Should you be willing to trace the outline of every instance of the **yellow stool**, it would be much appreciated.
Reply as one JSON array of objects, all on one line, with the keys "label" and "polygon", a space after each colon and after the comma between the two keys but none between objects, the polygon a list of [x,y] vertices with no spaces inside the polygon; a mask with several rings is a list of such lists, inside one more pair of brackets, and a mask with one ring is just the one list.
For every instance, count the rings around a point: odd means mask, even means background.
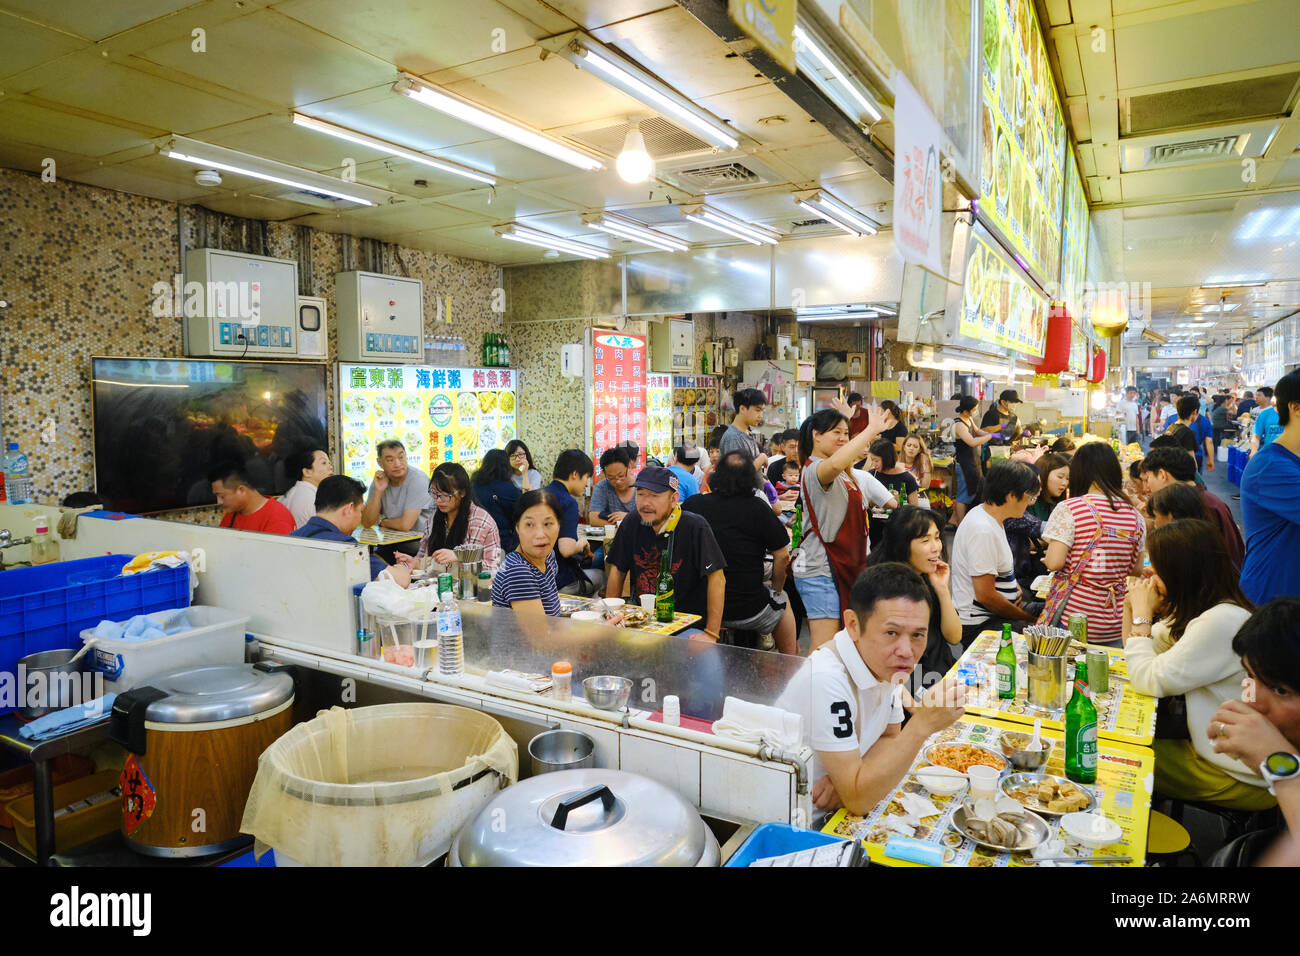
[{"label": "yellow stool", "polygon": [[1147,855],[1150,865],[1159,865],[1166,862],[1172,866],[1183,853],[1190,853],[1196,865],[1201,865],[1199,856],[1192,847],[1189,833],[1180,823],[1164,814],[1152,809],[1149,821]]}]

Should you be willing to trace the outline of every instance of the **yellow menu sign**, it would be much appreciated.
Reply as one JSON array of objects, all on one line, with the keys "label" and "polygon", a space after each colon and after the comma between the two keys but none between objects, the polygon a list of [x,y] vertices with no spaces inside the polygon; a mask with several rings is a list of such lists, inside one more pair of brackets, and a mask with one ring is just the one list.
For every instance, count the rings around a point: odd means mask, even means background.
[{"label": "yellow menu sign", "polygon": [[797,0],[728,0],[728,11],[730,18],[736,25],[788,71],[794,74],[796,67],[794,45],[794,33],[797,5]]}]

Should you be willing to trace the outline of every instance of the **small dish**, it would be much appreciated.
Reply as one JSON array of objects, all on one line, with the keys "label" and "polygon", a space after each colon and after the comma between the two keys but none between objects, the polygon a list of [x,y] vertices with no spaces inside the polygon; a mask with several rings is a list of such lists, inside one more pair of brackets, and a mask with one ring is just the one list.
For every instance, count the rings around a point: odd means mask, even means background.
[{"label": "small dish", "polygon": [[1100,813],[1092,812],[1072,812],[1061,817],[1061,827],[1071,839],[1090,849],[1098,849],[1117,842],[1122,837],[1122,829],[1119,824]]}]

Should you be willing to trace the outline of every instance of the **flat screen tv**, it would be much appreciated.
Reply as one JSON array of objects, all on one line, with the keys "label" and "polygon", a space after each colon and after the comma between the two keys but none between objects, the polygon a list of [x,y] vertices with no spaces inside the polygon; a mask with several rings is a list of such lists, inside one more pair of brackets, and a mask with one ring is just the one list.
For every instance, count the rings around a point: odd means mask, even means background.
[{"label": "flat screen tv", "polygon": [[283,467],[285,458],[305,446],[329,450],[326,369],[322,364],[192,359],[97,358],[92,358],[92,402],[96,490],[113,509],[144,514],[215,504],[207,477],[210,467],[227,459],[242,462],[258,491],[268,495],[282,494],[294,483]]}]

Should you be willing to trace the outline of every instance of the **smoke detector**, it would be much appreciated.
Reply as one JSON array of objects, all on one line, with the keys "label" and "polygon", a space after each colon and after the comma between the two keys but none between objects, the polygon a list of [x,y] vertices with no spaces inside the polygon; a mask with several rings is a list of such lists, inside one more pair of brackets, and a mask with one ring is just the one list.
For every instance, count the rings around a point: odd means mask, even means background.
[{"label": "smoke detector", "polygon": [[222,182],[222,177],[220,173],[215,170],[205,169],[200,169],[194,173],[195,182],[200,186],[211,187],[219,186]]}]

